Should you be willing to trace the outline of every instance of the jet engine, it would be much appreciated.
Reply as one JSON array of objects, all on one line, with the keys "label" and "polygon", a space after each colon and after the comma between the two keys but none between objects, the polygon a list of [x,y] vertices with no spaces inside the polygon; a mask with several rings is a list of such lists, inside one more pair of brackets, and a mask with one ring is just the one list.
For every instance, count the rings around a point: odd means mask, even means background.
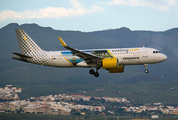
[{"label": "jet engine", "polygon": [[107,58],[102,60],[102,65],[103,69],[112,69],[120,67],[119,66],[119,62],[117,58]]},{"label": "jet engine", "polygon": [[126,66],[122,65],[118,65],[120,66],[117,68],[109,69],[109,73],[123,73],[124,71],[124,67]]},{"label": "jet engine", "polygon": [[105,69],[109,70],[110,73],[123,73],[124,71],[124,65],[119,65],[119,61],[118,58],[107,58],[102,60],[102,65],[103,69]]}]

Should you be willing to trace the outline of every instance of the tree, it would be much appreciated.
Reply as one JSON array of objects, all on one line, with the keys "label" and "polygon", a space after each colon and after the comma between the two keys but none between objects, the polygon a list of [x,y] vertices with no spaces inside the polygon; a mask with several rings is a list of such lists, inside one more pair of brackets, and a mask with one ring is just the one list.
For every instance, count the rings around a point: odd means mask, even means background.
[{"label": "tree", "polygon": [[75,113],[78,112],[74,109],[71,109],[71,115],[75,115]]}]

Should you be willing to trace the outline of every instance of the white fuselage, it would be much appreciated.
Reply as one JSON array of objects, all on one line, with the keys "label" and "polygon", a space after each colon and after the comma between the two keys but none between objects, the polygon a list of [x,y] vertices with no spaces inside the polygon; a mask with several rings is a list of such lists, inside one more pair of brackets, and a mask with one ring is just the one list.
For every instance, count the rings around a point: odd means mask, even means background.
[{"label": "white fuselage", "polygon": [[[117,48],[113,49],[98,49],[82,50],[80,51],[88,53],[92,51],[96,51],[107,50],[109,54],[113,57],[114,57],[118,58],[120,66],[121,65],[133,65],[148,64],[152,64],[161,62],[166,60],[167,58],[167,56],[161,53],[158,53],[158,50],[151,48]],[[72,54],[71,51],[57,51],[49,52],[45,51],[45,52],[49,58],[49,59],[53,61],[55,67],[90,67],[94,65],[87,64],[84,60],[83,60],[79,57]],[[102,56],[102,54],[94,54],[97,56]],[[77,64],[72,64],[75,63]]]}]

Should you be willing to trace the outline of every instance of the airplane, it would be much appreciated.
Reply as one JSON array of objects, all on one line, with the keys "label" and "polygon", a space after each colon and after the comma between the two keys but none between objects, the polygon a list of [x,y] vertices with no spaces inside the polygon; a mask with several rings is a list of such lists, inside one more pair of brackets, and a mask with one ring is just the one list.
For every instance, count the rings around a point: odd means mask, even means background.
[{"label": "airplane", "polygon": [[[152,64],[162,62],[166,60],[167,56],[162,53],[159,53],[157,49],[144,47],[128,48],[121,48],[99,49],[91,49],[81,50],[75,49],[69,46],[63,41],[61,37],[58,37],[63,47],[67,49],[66,51],[45,51],[40,48],[23,29],[15,29],[16,34],[18,41],[20,47],[21,53],[11,52],[16,55],[11,58],[14,59],[26,62],[31,63],[47,66],[66,68],[74,67],[78,67],[91,68],[89,71],[90,74],[95,76],[96,77],[100,76],[99,75],[98,70],[102,68],[108,70],[110,74],[111,73],[123,73],[124,71],[125,65],[144,65],[145,69],[145,73],[148,73],[147,66],[148,64]],[[96,71],[93,69],[96,68]]]}]

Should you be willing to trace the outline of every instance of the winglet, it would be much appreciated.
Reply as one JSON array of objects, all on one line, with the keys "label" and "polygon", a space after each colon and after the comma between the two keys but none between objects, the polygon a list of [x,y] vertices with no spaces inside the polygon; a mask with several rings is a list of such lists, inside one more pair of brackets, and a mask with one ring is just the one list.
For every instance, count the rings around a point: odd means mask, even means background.
[{"label": "winglet", "polygon": [[63,47],[66,47],[67,45],[62,39],[61,37],[58,37]]}]

